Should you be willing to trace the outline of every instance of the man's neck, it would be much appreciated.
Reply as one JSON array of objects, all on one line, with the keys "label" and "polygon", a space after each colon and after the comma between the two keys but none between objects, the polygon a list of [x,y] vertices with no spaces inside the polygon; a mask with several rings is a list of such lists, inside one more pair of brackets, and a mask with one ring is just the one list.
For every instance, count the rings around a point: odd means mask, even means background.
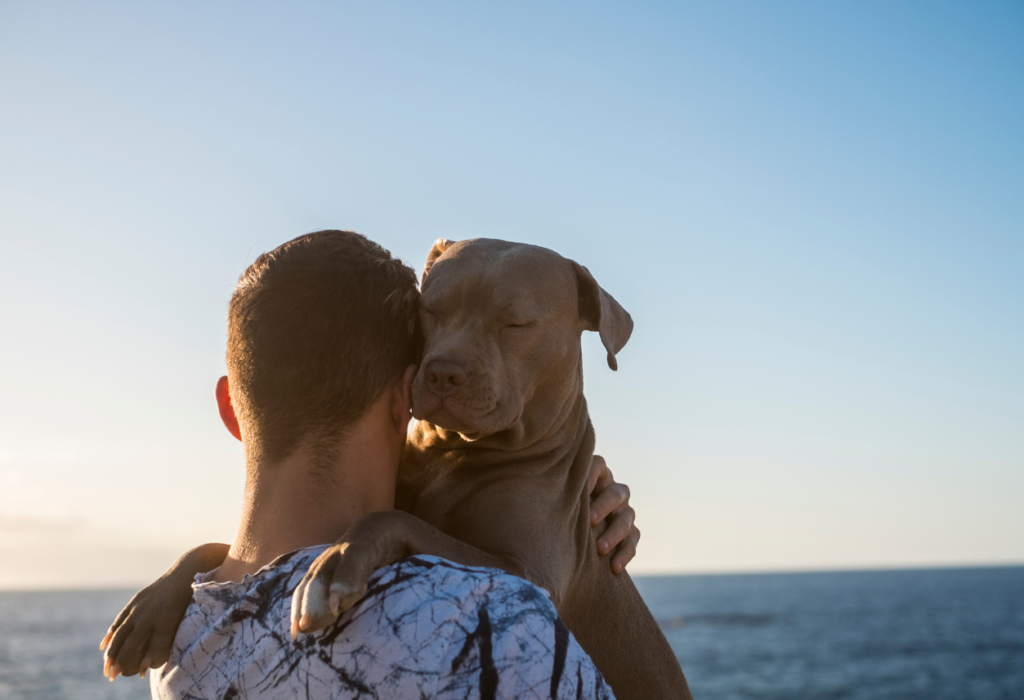
[{"label": "man's neck", "polygon": [[254,573],[280,556],[300,548],[335,542],[360,517],[370,512],[393,509],[397,463],[394,445],[385,445],[371,435],[354,435],[337,446],[336,456],[326,465],[315,459],[311,449],[300,449],[283,461],[273,464],[250,464],[240,526],[226,560],[215,575],[216,582],[240,581],[244,575]]}]

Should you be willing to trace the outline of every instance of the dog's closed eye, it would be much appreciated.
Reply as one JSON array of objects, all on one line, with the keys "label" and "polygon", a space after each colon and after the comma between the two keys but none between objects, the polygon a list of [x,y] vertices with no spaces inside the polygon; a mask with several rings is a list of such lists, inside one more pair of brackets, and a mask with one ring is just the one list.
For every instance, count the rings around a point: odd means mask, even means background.
[{"label": "dog's closed eye", "polygon": [[518,321],[514,322],[507,322],[502,326],[502,330],[509,329],[520,329],[529,328],[535,326],[537,322],[535,321]]}]

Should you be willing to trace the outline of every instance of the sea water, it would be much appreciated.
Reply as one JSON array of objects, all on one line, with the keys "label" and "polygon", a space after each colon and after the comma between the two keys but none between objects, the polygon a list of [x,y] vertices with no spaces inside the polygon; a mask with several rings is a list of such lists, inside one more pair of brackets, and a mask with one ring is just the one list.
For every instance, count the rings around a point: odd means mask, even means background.
[{"label": "sea water", "polygon": [[640,578],[636,583],[682,663],[695,697],[722,700],[746,698],[789,700],[805,699],[896,700],[911,699],[1024,700],[1024,567],[1002,568]]},{"label": "sea water", "polygon": [[[697,700],[770,699],[921,699],[1024,700],[1024,567],[999,568],[708,576],[636,577],[637,585],[676,652]],[[140,699],[149,697],[147,681],[126,677],[109,684],[101,675],[102,661],[97,646],[112,618],[129,599],[133,591],[0,592],[0,700],[61,700]]]}]

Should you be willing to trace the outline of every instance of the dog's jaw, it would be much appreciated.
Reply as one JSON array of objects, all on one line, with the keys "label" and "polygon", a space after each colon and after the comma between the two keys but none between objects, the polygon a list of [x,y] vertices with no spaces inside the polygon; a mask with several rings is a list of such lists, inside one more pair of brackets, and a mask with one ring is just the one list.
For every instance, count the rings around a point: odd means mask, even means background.
[{"label": "dog's jaw", "polygon": [[511,420],[501,420],[500,404],[495,402],[490,409],[467,418],[446,401],[432,395],[424,402],[417,402],[414,398],[413,409],[413,417],[419,420],[423,420],[449,431],[456,432],[467,442],[475,442],[492,435],[503,432],[513,427],[518,420],[518,415]]}]

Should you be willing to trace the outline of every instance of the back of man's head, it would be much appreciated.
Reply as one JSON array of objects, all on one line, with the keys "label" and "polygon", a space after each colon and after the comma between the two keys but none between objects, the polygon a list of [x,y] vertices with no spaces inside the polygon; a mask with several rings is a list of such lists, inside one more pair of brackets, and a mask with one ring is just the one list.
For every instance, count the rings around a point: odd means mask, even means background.
[{"label": "back of man's head", "polygon": [[419,337],[416,274],[379,245],[354,232],[329,230],[300,236],[259,257],[240,277],[229,306],[227,361],[231,400],[240,424],[250,463],[282,461],[302,443],[319,452],[343,438],[346,431],[380,396],[391,380],[417,360]]}]

